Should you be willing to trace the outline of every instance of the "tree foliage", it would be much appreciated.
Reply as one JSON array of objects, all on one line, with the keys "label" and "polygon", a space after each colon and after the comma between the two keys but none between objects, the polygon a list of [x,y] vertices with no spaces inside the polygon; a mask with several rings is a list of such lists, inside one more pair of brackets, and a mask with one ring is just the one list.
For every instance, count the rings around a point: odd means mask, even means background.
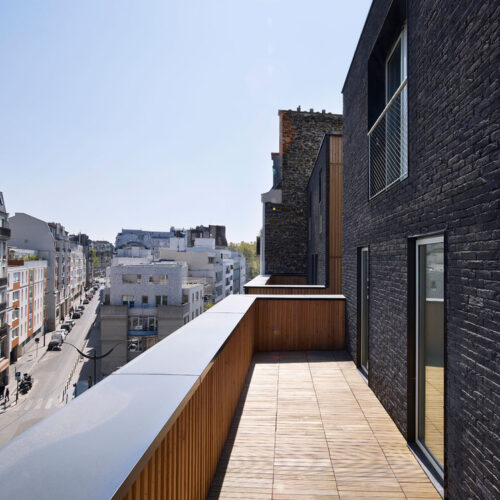
[{"label": "tree foliage", "polygon": [[245,257],[247,266],[247,279],[248,281],[252,279],[257,276],[260,272],[260,261],[259,256],[256,255],[256,242],[243,242],[243,241],[239,243],[230,243],[230,248],[235,251],[239,252]]}]

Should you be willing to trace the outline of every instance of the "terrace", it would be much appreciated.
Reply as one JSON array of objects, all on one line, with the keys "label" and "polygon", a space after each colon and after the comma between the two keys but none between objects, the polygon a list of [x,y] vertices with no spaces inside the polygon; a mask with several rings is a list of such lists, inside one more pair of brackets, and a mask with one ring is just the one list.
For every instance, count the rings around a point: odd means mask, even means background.
[{"label": "terrace", "polygon": [[365,495],[386,498],[439,498],[399,432],[344,351],[344,296],[326,295],[258,295],[230,296],[215,306],[17,438],[0,450],[2,493],[7,498],[104,498],[266,498],[358,498]]}]

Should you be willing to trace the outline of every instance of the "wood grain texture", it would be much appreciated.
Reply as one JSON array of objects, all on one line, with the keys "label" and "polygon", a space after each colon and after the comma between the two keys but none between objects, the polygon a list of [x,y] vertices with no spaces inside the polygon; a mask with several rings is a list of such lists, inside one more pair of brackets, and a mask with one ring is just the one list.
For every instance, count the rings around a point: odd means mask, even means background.
[{"label": "wood grain texture", "polygon": [[342,229],[343,191],[342,141],[342,136],[330,136],[330,175],[329,198],[329,285],[324,293],[335,294],[342,294]]},{"label": "wood grain texture", "polygon": [[270,286],[266,285],[261,287],[249,287],[246,292],[247,294],[254,295],[311,295],[326,294],[326,288],[314,288],[310,286],[303,286],[298,287],[296,286],[292,287],[288,286]]},{"label": "wood grain texture", "polygon": [[254,356],[242,396],[208,496],[210,500],[222,498],[261,499],[366,499],[421,498],[437,500],[441,498],[408,448],[404,438],[345,352],[324,352],[309,352],[258,353]]},{"label": "wood grain texture", "polygon": [[303,285],[307,284],[307,275],[272,275],[267,282],[266,285]]},{"label": "wood grain texture", "polygon": [[345,342],[344,324],[345,320],[345,301],[341,299],[318,299],[306,300],[282,299],[275,298],[271,299],[259,299],[256,303],[255,351],[343,349]]},{"label": "wood grain texture", "polygon": [[222,450],[228,433],[253,354],[254,346],[255,312],[251,309],[242,320],[184,408],[143,468],[126,494],[120,497],[128,500],[149,499],[202,499],[206,497]]}]

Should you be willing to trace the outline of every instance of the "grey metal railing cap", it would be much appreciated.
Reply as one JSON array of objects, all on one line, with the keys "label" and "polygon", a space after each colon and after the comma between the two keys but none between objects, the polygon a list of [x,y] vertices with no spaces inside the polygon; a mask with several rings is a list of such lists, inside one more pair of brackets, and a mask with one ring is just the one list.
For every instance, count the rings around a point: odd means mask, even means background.
[{"label": "grey metal railing cap", "polygon": [[231,295],[229,296],[206,311],[208,313],[246,313],[256,299],[256,295],[244,295]]},{"label": "grey metal railing cap", "polygon": [[244,315],[243,313],[223,313],[219,314],[202,314],[115,372],[117,375],[140,374],[156,374],[201,375],[222,347]]},{"label": "grey metal railing cap", "polygon": [[109,499],[114,495],[157,437],[196,382],[198,377],[174,376],[135,376],[123,377],[112,375],[14,439],[0,450],[0,471],[1,497],[19,500],[90,499]]}]

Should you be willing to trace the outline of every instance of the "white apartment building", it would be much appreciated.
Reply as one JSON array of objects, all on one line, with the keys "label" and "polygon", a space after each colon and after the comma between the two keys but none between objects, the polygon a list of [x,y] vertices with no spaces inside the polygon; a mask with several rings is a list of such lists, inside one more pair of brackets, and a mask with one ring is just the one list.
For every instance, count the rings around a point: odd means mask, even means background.
[{"label": "white apartment building", "polygon": [[70,248],[70,294],[73,301],[83,297],[86,281],[86,259],[84,254],[84,250],[82,245],[71,243]]},{"label": "white apartment building", "polygon": [[102,353],[114,347],[113,352],[102,360],[102,372],[106,375],[123,365],[194,318],[203,313],[203,285],[189,280],[187,276],[188,266],[183,262],[153,262],[148,258],[137,258],[115,257],[110,270],[110,289],[105,291],[106,300],[101,309],[101,331]]},{"label": "white apartment building", "polygon": [[[8,302],[9,306],[8,321],[10,328],[9,343],[10,363],[15,362],[23,353],[25,346],[39,334],[44,334],[47,273],[47,260],[22,260],[18,254],[11,255],[8,269]],[[34,253],[30,257],[34,259],[39,259]]]},{"label": "white apartment building", "polygon": [[207,302],[217,303],[224,298],[223,289],[224,280],[222,263],[218,257],[219,252],[215,250],[215,239],[203,238],[210,241],[205,242],[207,246],[201,246],[200,239],[195,240],[195,246],[182,251],[165,248],[159,249],[159,260],[170,260],[178,262],[185,262],[188,267],[188,275],[192,278],[202,279],[205,281],[204,294],[204,300]]},{"label": "white apartment building", "polygon": [[58,324],[68,313],[72,302],[71,285],[71,254],[68,234],[60,224],[46,222],[24,213],[17,213],[8,219],[11,230],[11,237],[10,244],[15,247],[36,250],[39,257],[47,261],[47,313],[46,318],[48,331],[54,330]]}]

